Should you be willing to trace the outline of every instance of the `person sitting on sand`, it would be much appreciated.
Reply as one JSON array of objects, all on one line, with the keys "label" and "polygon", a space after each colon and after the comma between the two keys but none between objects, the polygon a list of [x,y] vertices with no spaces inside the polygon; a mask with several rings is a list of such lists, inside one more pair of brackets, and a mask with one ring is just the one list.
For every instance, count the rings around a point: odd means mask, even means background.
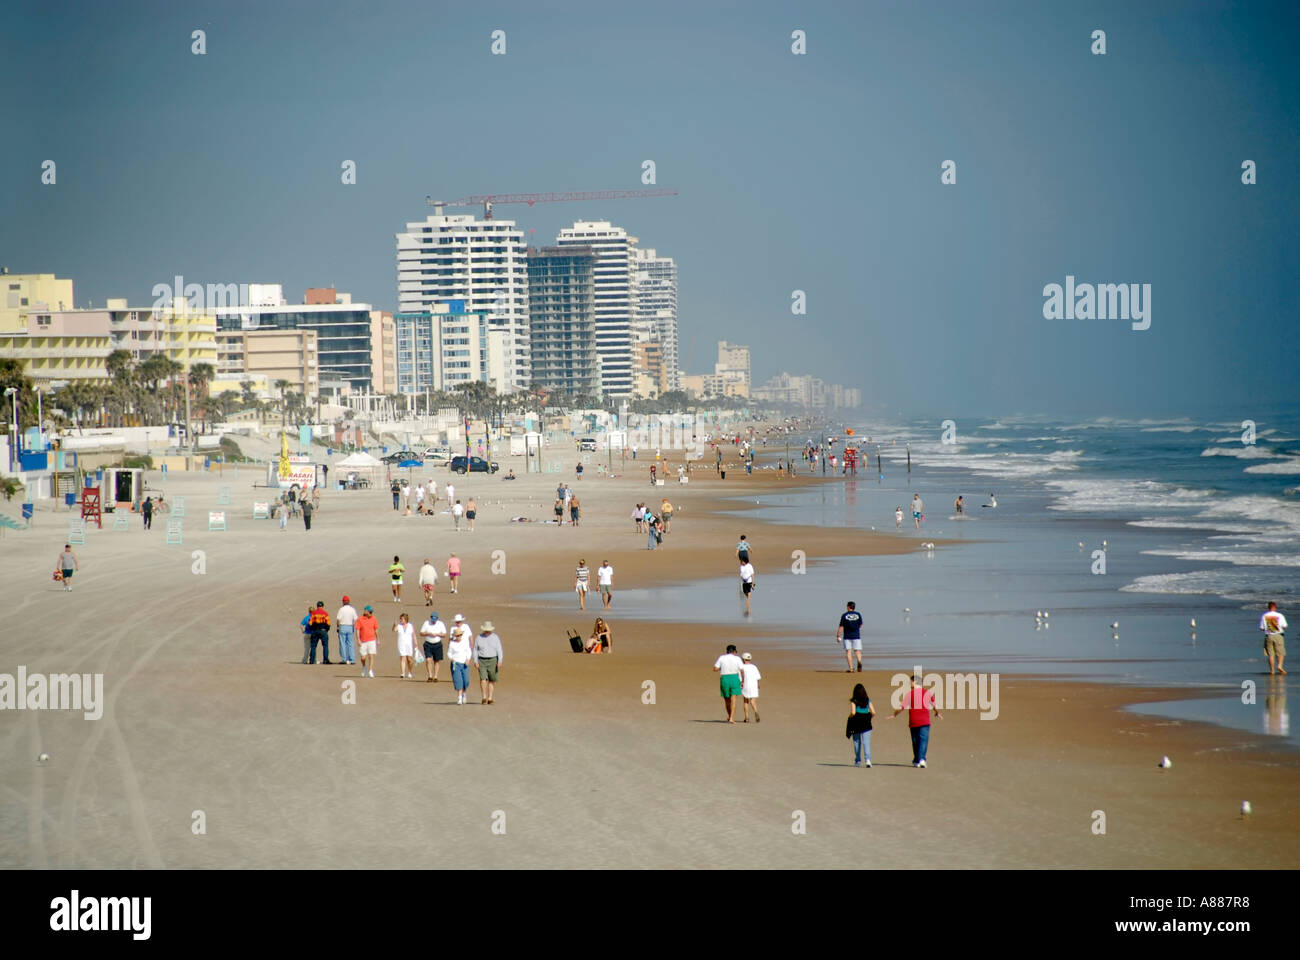
[{"label": "person sitting on sand", "polygon": [[585,652],[589,654],[601,654],[607,652],[612,652],[612,635],[609,627],[603,619],[598,617],[595,621],[592,635],[585,646]]},{"label": "person sitting on sand", "polygon": [[501,479],[506,480],[513,480],[517,479],[512,467],[506,476]]}]

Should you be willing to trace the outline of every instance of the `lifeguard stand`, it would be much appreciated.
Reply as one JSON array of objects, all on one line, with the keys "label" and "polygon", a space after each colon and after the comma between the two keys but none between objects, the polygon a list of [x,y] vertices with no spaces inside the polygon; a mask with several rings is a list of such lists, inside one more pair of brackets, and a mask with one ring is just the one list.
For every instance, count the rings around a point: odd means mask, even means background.
[{"label": "lifeguard stand", "polygon": [[102,529],[102,518],[100,494],[100,487],[84,487],[82,493],[82,505],[81,516],[84,521],[94,520],[98,528]]},{"label": "lifeguard stand", "polygon": [[845,449],[844,456],[844,463],[846,471],[856,476],[859,453],[858,448],[850,446]]}]

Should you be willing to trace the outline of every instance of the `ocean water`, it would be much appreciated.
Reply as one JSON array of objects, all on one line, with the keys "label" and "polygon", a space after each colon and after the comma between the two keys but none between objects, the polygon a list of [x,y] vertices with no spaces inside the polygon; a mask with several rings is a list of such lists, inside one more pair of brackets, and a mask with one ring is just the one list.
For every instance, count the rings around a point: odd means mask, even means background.
[{"label": "ocean water", "polygon": [[[1289,617],[1300,617],[1300,408],[1257,418],[1251,444],[1240,421],[993,418],[956,423],[955,443],[944,443],[941,420],[852,424],[860,444],[869,436],[869,470],[784,494],[747,497],[740,477],[736,496],[768,521],[890,531],[916,547],[903,556],[844,558],[808,556],[806,574],[795,573],[793,558],[767,556],[758,538],[753,621],[781,631],[789,644],[807,646],[821,668],[833,669],[843,654],[832,643],[845,600],[855,600],[866,621],[864,657],[874,669],[1039,673],[1110,682],[1197,687],[1188,699],[1139,708],[1162,716],[1209,721],[1295,743],[1286,706],[1289,677],[1269,680],[1257,624],[1265,602],[1272,598]],[[616,603],[622,616],[734,624],[744,613],[737,582],[729,579],[661,590],[619,590]],[[924,499],[926,518],[919,533],[913,530],[909,503],[914,492]],[[967,500],[967,519],[955,519],[951,501],[961,492]],[[934,538],[958,541],[931,551],[921,545]],[[894,507],[904,507],[904,526],[895,533]],[[730,558],[734,540],[717,546]],[[996,493],[997,508],[980,507]]]}]

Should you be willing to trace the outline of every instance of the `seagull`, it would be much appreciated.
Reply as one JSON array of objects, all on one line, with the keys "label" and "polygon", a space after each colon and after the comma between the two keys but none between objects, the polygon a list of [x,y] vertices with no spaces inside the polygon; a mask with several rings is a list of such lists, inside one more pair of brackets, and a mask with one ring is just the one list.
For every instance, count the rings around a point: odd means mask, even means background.
[{"label": "seagull", "polygon": [[910,614],[910,607],[905,607],[902,611],[906,614]]},{"label": "seagull", "polygon": [[1162,757],[1159,763],[1159,767],[1166,769],[1172,767],[1172,762],[1167,755]]},{"label": "seagull", "polygon": [[1050,613],[1046,611],[1044,611],[1043,616],[1045,620],[1049,618],[1050,617]]},{"label": "seagull", "polygon": [[1247,800],[1243,800],[1241,804],[1241,813],[1244,818],[1249,818],[1252,812],[1252,808],[1251,803]]},{"label": "seagull", "polygon": [[1108,541],[1104,540],[1103,540],[1101,546],[1104,551],[1107,547]]},{"label": "seagull", "polygon": [[1119,626],[1118,621],[1114,621],[1111,625],[1112,630],[1118,630]]},{"label": "seagull", "polygon": [[1039,611],[1036,611],[1036,619],[1042,620],[1043,616],[1043,612],[1041,610],[1037,610]]},{"label": "seagull", "polygon": [[1195,630],[1197,624],[1195,618],[1191,618],[1189,626],[1194,630]]},{"label": "seagull", "polygon": [[1083,541],[1078,541],[1078,546],[1081,550],[1085,545]]}]

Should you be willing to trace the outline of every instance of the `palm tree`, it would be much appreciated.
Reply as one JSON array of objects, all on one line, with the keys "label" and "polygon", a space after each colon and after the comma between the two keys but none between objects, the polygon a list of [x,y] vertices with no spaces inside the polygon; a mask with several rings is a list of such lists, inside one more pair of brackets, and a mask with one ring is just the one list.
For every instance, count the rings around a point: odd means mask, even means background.
[{"label": "palm tree", "polygon": [[17,411],[20,433],[23,425],[34,423],[37,417],[36,397],[33,382],[25,373],[22,362],[12,358],[0,359],[0,400],[4,400],[3,409],[3,420],[8,423],[12,417],[14,399],[3,397],[3,390],[13,388],[17,390]]},{"label": "palm tree", "polygon": [[286,392],[290,384],[288,380],[284,379],[279,379],[275,381],[275,385],[279,393],[279,403],[282,415],[282,427],[286,426],[286,406],[285,404]]},{"label": "palm tree", "polygon": [[239,391],[229,390],[224,390],[214,400],[221,419],[227,420],[234,411],[238,409],[241,402],[241,397]]}]

